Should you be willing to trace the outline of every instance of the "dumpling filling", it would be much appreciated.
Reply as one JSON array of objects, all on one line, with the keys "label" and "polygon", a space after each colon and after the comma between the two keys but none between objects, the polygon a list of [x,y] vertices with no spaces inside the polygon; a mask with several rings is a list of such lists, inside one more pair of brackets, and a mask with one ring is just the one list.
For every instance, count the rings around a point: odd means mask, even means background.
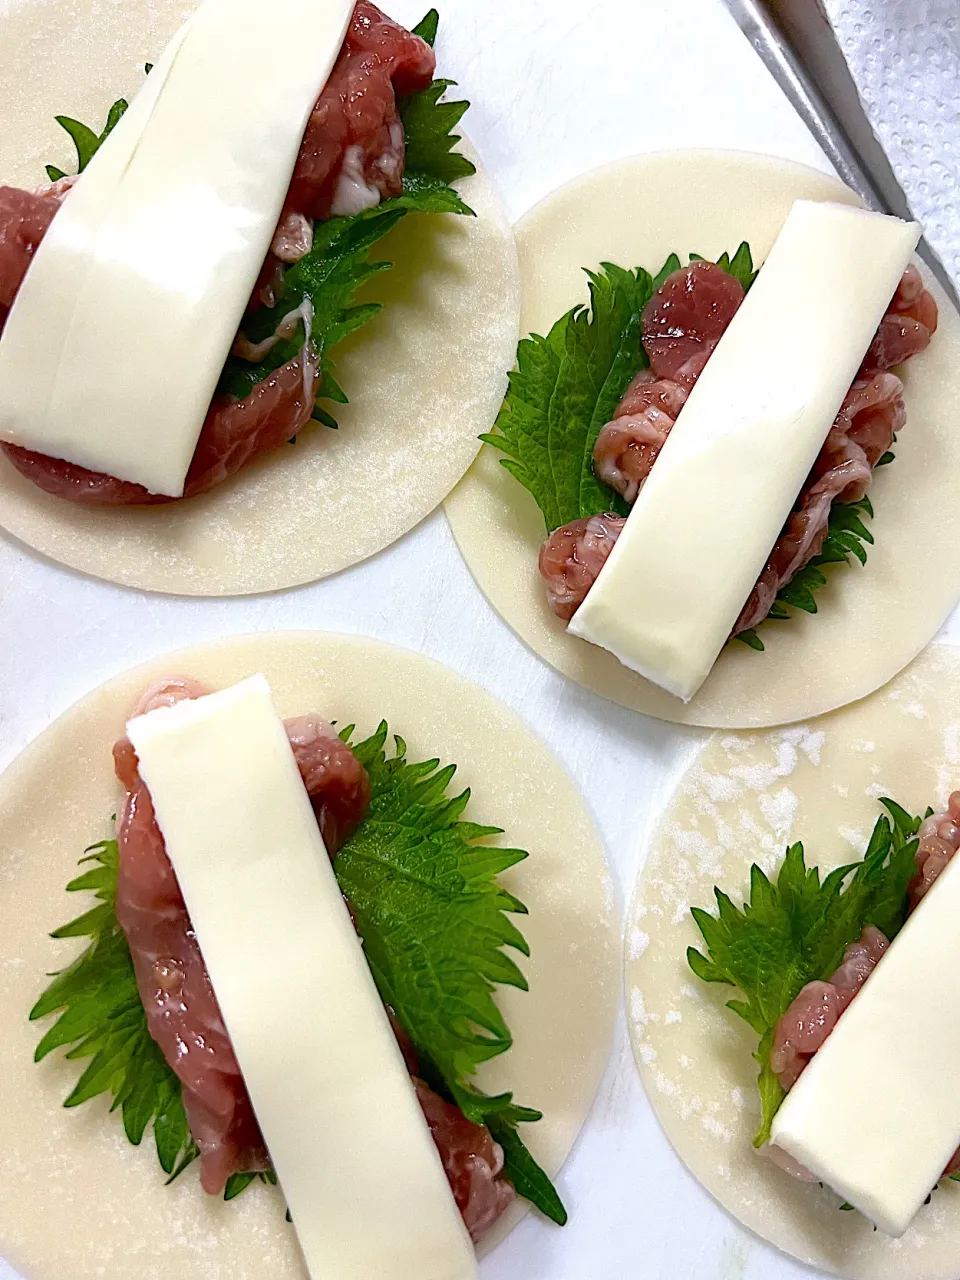
[{"label": "dumpling filling", "polygon": [[[828,980],[811,982],[802,989],[776,1024],[769,1063],[785,1091],[789,1092],[808,1064],[830,1035],[844,1011],[860,991],[889,945],[889,941],[880,930],[868,925],[858,939],[846,948],[841,965]],[[909,911],[914,910],[960,847],[960,790],[951,794],[946,810],[926,818],[919,829],[915,875],[909,887]],[[786,1171],[803,1180],[812,1178],[808,1171],[785,1153],[771,1146],[767,1153]],[[946,1166],[943,1177],[960,1170],[960,1151],[959,1147]]]},{"label": "dumpling filling", "polygon": [[[779,592],[822,550],[834,501],[853,503],[865,497],[875,468],[907,421],[900,380],[888,371],[926,348],[937,326],[937,307],[915,266],[908,266],[800,495],[731,634],[751,630],[767,617]],[[669,276],[647,304],[643,316],[642,342],[651,366],[634,377],[610,421],[601,429],[594,447],[593,464],[595,475],[633,505],[691,390],[745,296],[741,283],[718,265],[697,261]],[[568,622],[587,595],[626,519],[607,514],[568,524],[550,533],[541,551],[539,565],[552,611]]]},{"label": "dumpling filling", "polygon": [[[220,1194],[232,1174],[269,1170],[270,1162],[164,842],[132,745],[125,737],[113,748],[117,774],[126,791],[117,826],[119,856],[116,913],[128,943],[150,1033],[180,1081],[185,1113],[200,1156],[201,1184],[209,1194]],[[514,1198],[514,1187],[502,1177],[503,1151],[486,1128],[473,1123],[420,1079],[415,1051],[394,1023],[416,1093],[467,1229],[477,1241]],[[370,783],[365,768],[327,722],[315,714],[286,720],[287,735],[331,859],[362,822],[370,801]],[[137,715],[208,692],[194,680],[169,678],[147,689],[134,711]]]},{"label": "dumpling filling", "polygon": [[[396,98],[421,91],[430,85],[437,63],[430,45],[381,13],[369,0],[358,0],[338,60],[310,116],[275,239],[251,299],[251,308],[273,304],[283,269],[311,251],[314,221],[377,206],[382,199],[401,194],[405,159],[405,141]],[[239,401],[219,394],[208,411],[185,483],[184,498],[205,493],[254,460],[292,439],[312,419],[320,378],[317,357],[306,331],[302,350]],[[32,193],[0,186],[0,331],[32,258],[71,184],[70,179]],[[20,473],[49,494],[85,505],[150,505],[180,500],[153,494],[141,486],[6,443],[1,448]]]}]

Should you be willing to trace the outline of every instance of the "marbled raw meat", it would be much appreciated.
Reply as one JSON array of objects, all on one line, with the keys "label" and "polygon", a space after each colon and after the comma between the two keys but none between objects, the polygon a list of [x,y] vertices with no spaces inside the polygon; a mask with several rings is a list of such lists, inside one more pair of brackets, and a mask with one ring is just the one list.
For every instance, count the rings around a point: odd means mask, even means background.
[{"label": "marbled raw meat", "polygon": [[[309,345],[305,345],[299,355],[262,380],[245,399],[239,401],[217,396],[203,426],[185,484],[184,497],[195,497],[210,490],[248,463],[285,443],[310,421],[313,414],[317,381],[317,359]],[[85,506],[160,505],[182,500],[150,493],[145,487],[7,443],[2,449],[19,472],[47,493]]]},{"label": "marbled raw meat", "polygon": [[938,308],[933,296],[925,289],[919,270],[911,264],[907,269],[863,361],[862,370],[866,374],[879,370],[886,370],[903,363],[914,355],[925,349],[938,325]]},{"label": "marbled raw meat", "polygon": [[689,391],[697,379],[745,296],[743,287],[736,278],[713,263],[697,261],[671,274],[646,306],[643,316],[643,345],[649,358],[651,369],[658,379],[676,382]]},{"label": "marbled raw meat", "polygon": [[8,187],[0,187],[0,330],[36,250],[60,206],[61,193],[50,187],[31,192]]},{"label": "marbled raw meat", "polygon": [[808,983],[798,994],[776,1024],[770,1056],[770,1063],[785,1091],[791,1089],[810,1060],[826,1040],[844,1010],[859,991],[889,945],[889,941],[879,929],[869,925],[864,928],[859,939],[846,947],[841,964],[828,980]]},{"label": "marbled raw meat", "polygon": [[685,389],[676,382],[660,380],[649,370],[644,370],[632,380],[611,421],[601,429],[593,450],[593,468],[598,478],[623,496],[629,504],[634,502],[657,457],[687,397]]},{"label": "marbled raw meat", "polygon": [[516,1197],[513,1186],[502,1177],[504,1154],[486,1127],[472,1123],[459,1108],[443,1099],[421,1079],[413,1078],[418,1100],[440,1155],[448,1181],[464,1222],[473,1240],[478,1242]]},{"label": "marbled raw meat", "polygon": [[626,521],[610,512],[602,515],[576,520],[552,532],[542,546],[539,555],[539,571],[546,587],[548,601],[553,613],[568,622],[582,603],[610,553]]},{"label": "marbled raw meat", "polygon": [[397,97],[409,96],[430,86],[437,62],[431,46],[389,18],[367,0],[360,0],[356,7],[341,52],[308,122],[285,208],[318,219],[357,213],[401,192],[405,157],[404,133],[397,111]]},{"label": "marbled raw meat", "polygon": [[954,792],[949,797],[947,809],[923,820],[918,832],[917,873],[910,885],[910,903],[912,909],[920,902],[960,846],[960,792]]}]

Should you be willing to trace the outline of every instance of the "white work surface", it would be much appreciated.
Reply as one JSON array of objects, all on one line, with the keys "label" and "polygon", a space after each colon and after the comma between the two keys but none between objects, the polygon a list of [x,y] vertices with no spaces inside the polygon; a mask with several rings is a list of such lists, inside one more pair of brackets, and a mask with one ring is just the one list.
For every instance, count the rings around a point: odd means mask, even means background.
[{"label": "white work surface", "polygon": [[[173,648],[240,632],[292,628],[331,629],[380,637],[440,659],[516,709],[559,755],[592,806],[614,870],[622,906],[629,899],[649,829],[704,737],[613,706],[565,681],[530,654],[486,604],[462,562],[440,511],[396,545],[365,564],[315,586],[263,597],[212,601],[148,596],[73,574],[0,537],[0,768],[79,696],[122,669]],[[717,0],[437,0],[441,9],[440,72],[456,79],[473,104],[466,124],[516,218],[557,185],[591,167],[638,151],[697,146],[750,149],[827,168],[818,149]],[[531,1216],[481,1266],[483,1280],[781,1280],[814,1274],[759,1242],[717,1207],[674,1156],[645,1101],[622,1024],[596,1105],[559,1182],[572,1219],[562,1231]],[[389,12],[406,23],[418,20],[430,0],[390,0]],[[67,100],[50,104],[50,114],[70,108]],[[12,1280],[14,1273],[0,1262],[0,1280]]]}]

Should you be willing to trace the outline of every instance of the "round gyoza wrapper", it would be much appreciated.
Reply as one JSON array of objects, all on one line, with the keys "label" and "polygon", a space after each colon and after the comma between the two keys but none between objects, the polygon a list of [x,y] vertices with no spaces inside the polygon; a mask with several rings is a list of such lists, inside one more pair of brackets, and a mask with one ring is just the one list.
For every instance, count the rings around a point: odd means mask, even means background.
[{"label": "round gyoza wrapper", "polygon": [[747,1227],[802,1261],[853,1280],[955,1280],[960,1258],[960,1185],[944,1181],[899,1241],[882,1234],[857,1212],[840,1212],[840,1197],[816,1185],[797,1182],[755,1152],[751,1141],[759,1123],[755,1034],[724,1004],[737,994],[732,987],[700,983],[687,966],[686,949],[704,945],[689,912],[693,905],[715,912],[715,884],[740,904],[749,894],[749,867],[755,861],[773,878],[789,843],[802,839],[808,866],[819,865],[822,872],[862,857],[885,795],[914,813],[943,806],[960,779],[960,652],[935,643],[886,689],[866,700],[811,723],[761,733],[715,734],[681,783],[652,840],[628,921],[626,975],[628,1012],[635,1055],[648,1097],[671,1143],[700,1182]]},{"label": "round gyoza wrapper", "polygon": [[[536,653],[565,675],[616,703],[674,722],[713,727],[762,727],[816,716],[868,694],[889,680],[932,638],[960,595],[960,509],[954,497],[960,480],[960,317],[924,268],[925,281],[940,305],[941,326],[929,350],[911,361],[903,373],[908,422],[896,445],[896,464],[878,470],[869,493],[877,516],[868,524],[876,539],[865,568],[836,566],[817,596],[820,612],[761,627],[764,654],[739,643],[728,644],[698,695],[687,705],[621,665],[611,653],[571,635],[550,610],[537,568],[537,554],[546,534],[543,519],[531,495],[500,464],[501,453],[488,446],[447,501],[446,510],[458,544],[478,584],[504,619]],[[764,260],[795,198],[858,203],[855,195],[830,176],[782,160],[736,152],[690,151],[639,156],[595,171],[550,195],[516,226],[522,285],[521,332],[544,334],[570,307],[587,301],[587,282],[581,269],[605,262],[657,271],[671,252],[714,258],[748,240],[758,264]]]},{"label": "round gyoza wrapper", "polygon": [[[63,892],[85,845],[112,834],[111,818],[121,795],[110,752],[140,692],[161,674],[188,674],[219,688],[262,671],[284,716],[315,710],[366,735],[384,718],[408,744],[408,757],[458,763],[455,785],[472,788],[468,817],[505,828],[504,842],[527,849],[530,857],[500,878],[530,909],[518,922],[531,947],[532,959],[519,958],[531,991],[500,988],[497,1000],[516,1039],[509,1053],[486,1065],[477,1080],[488,1091],[513,1090],[518,1101],[544,1110],[544,1120],[524,1127],[523,1138],[551,1176],[560,1169],[585,1119],[608,1055],[618,988],[618,933],[610,881],[597,834],[574,784],[540,740],[492,696],[431,660],[375,641],[323,633],[281,633],[237,638],[179,652],[118,676],[75,705],[25,751],[0,779],[0,1074],[6,1098],[0,1113],[0,1144],[6,1163],[6,1191],[0,1202],[0,1254],[34,1280],[134,1277],[138,1280],[304,1280],[306,1273],[278,1190],[257,1183],[229,1204],[202,1192],[194,1168],[166,1188],[149,1131],[139,1149],[127,1144],[119,1115],[110,1115],[104,1097],[68,1111],[61,1106],[83,1067],[57,1053],[35,1066],[32,1055],[45,1026],[26,1019],[51,970],[67,965],[83,946],[77,939],[53,943],[47,934],[84,907]],[[518,1201],[482,1243],[485,1252],[510,1231],[528,1207]]]},{"label": "round gyoza wrapper", "polygon": [[[351,401],[336,407],[338,433],[314,424],[300,433],[296,446],[278,449],[203,497],[155,508],[84,508],[44,494],[0,455],[0,528],[57,562],[102,578],[150,591],[207,596],[257,593],[314,581],[365,559],[405,534],[437,506],[475,458],[479,440],[496,416],[517,346],[518,284],[514,240],[490,179],[482,171],[457,186],[478,217],[409,215],[373,252],[396,264],[367,287],[360,300],[382,302],[383,312],[335,350],[336,372]],[[52,119],[60,112],[100,127],[114,99],[133,96],[142,83],[144,62],[154,59],[196,4],[162,0],[15,0],[9,9],[0,8],[0,182],[31,188],[45,180],[44,163],[71,166],[70,141]]]}]

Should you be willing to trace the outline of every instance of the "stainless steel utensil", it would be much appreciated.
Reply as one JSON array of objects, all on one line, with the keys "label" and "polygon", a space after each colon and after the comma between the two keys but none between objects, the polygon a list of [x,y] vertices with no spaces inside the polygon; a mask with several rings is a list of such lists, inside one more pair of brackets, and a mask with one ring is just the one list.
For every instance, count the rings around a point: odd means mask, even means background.
[{"label": "stainless steel utensil", "polygon": [[[836,36],[818,0],[726,0],[727,6],[747,39],[767,66],[840,176],[873,210],[913,219],[907,197],[870,125]],[[917,250],[959,309],[960,305],[956,288],[937,254],[923,237]]]}]

